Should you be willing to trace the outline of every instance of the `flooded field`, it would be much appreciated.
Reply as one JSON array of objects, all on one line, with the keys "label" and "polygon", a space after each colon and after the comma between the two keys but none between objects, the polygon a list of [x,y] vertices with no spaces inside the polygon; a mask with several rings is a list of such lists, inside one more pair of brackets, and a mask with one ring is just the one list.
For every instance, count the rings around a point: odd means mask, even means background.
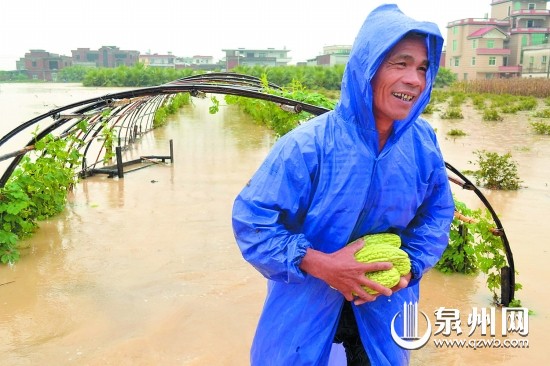
[{"label": "flooded field", "polygon": [[[262,161],[274,141],[273,135],[232,107],[222,106],[216,115],[208,114],[209,100],[193,99],[193,105],[185,108],[165,127],[143,136],[130,155],[168,154],[169,140],[174,140],[174,163],[156,165],[127,174],[121,179],[98,176],[82,180],[76,188],[64,213],[41,224],[35,235],[26,241],[21,261],[12,266],[0,265],[0,352],[4,365],[247,365],[250,344],[265,293],[265,280],[242,259],[234,241],[230,224],[231,208],[234,197]],[[528,125],[529,113],[506,116],[503,122],[486,123],[472,110],[465,111],[465,119],[454,121],[440,120],[436,114],[426,117],[436,127],[446,161],[461,170],[472,169],[473,151],[483,149],[504,153],[511,152],[526,187],[516,192],[484,192],[502,221],[511,245],[518,273],[516,280],[524,286],[516,295],[525,307],[534,311],[529,320],[528,348],[494,348],[438,347],[432,342],[412,354],[411,365],[537,365],[546,363],[545,336],[550,333],[549,294],[539,283],[549,274],[549,256],[543,221],[550,210],[550,137],[533,135]],[[28,85],[0,84],[1,136],[20,123],[57,106],[109,93],[106,89],[92,90],[73,85]],[[473,307],[490,309],[492,301],[483,276],[445,275],[432,270],[423,280],[421,310],[431,317],[439,307],[458,309],[461,315],[464,339],[468,334],[467,318]],[[472,206],[481,205],[473,194],[454,187],[459,198]],[[456,139],[447,138],[446,132],[457,127],[468,134]],[[500,321],[501,309],[496,309],[496,317]],[[469,338],[482,338],[478,332]]]}]

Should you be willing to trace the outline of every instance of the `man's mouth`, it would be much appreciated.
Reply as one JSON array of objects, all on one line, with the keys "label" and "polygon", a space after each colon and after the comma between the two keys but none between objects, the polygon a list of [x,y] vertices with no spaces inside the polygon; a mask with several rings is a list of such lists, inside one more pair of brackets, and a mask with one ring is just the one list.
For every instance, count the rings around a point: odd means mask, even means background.
[{"label": "man's mouth", "polygon": [[407,94],[403,93],[392,93],[392,95],[404,101],[409,102],[413,100],[415,96]]}]

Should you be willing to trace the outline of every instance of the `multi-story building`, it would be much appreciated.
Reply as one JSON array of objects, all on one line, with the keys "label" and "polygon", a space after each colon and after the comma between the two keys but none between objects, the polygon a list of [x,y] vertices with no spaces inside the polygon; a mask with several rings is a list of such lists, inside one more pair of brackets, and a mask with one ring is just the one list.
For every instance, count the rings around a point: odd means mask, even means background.
[{"label": "multi-story building", "polygon": [[176,68],[176,57],[171,54],[164,55],[154,54],[144,54],[139,56],[139,62],[144,64],[147,67]]},{"label": "multi-story building", "polygon": [[491,17],[462,19],[448,23],[445,65],[456,75],[458,80],[466,80],[515,77],[520,76],[546,76],[550,54],[550,49],[548,44],[550,29],[550,12],[547,8],[548,0],[491,0]]},{"label": "multi-story building", "polygon": [[56,81],[58,71],[66,67],[79,65],[90,67],[117,67],[123,65],[132,66],[138,62],[139,58],[139,51],[125,51],[113,46],[104,46],[97,50],[91,50],[88,48],[80,48],[71,51],[72,56],[65,56],[51,53],[44,50],[34,49],[27,53],[15,63],[18,71],[25,71],[30,79],[49,81]]},{"label": "multi-story building", "polygon": [[132,66],[139,62],[139,58],[140,52],[133,50],[121,50],[115,46],[103,46],[97,51],[99,52],[98,63],[98,67],[106,67],[111,68],[121,66]]},{"label": "multi-story building", "polygon": [[332,66],[342,64],[346,64],[349,59],[350,54],[352,46],[350,45],[332,45],[323,47],[323,53],[315,58],[307,60],[307,66]]},{"label": "multi-story building", "polygon": [[265,49],[251,49],[239,48],[237,49],[224,49],[221,51],[225,52],[226,66],[226,70],[228,71],[238,66],[253,66],[257,65],[264,66],[282,66],[287,65],[291,58],[287,57],[290,50],[269,48]]},{"label": "multi-story building", "polygon": [[33,80],[56,81],[58,71],[65,67],[72,66],[72,61],[70,57],[50,53],[44,50],[34,49],[27,53],[17,63],[17,70],[26,71],[28,77]]},{"label": "multi-story building", "polygon": [[134,66],[139,60],[140,51],[128,50],[121,50],[115,46],[103,46],[98,50],[91,50],[88,48],[80,48],[71,51],[75,65],[80,64],[90,66],[111,68],[121,66]]},{"label": "multi-story building", "polygon": [[99,51],[95,50],[91,50],[88,48],[78,48],[75,50],[71,50],[72,58],[74,66],[98,67],[99,63]]}]

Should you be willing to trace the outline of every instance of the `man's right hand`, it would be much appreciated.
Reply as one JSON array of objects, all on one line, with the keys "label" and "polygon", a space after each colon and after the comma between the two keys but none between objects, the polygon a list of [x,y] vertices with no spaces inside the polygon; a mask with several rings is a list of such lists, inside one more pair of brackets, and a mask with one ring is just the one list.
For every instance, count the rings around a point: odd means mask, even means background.
[{"label": "man's right hand", "polygon": [[[362,263],[356,260],[354,254],[362,248],[364,244],[362,240],[356,240],[356,241],[331,254],[324,253],[313,249],[308,249],[301,263],[300,268],[309,274],[324,281],[332,288],[338,291],[345,297],[347,301],[353,301],[357,306],[375,300],[380,294],[388,296],[392,295],[392,290],[385,287],[365,276],[365,273],[370,272],[392,269],[392,262],[384,262]],[[362,286],[365,286],[373,290],[378,292],[378,294],[372,295],[365,291]]]}]

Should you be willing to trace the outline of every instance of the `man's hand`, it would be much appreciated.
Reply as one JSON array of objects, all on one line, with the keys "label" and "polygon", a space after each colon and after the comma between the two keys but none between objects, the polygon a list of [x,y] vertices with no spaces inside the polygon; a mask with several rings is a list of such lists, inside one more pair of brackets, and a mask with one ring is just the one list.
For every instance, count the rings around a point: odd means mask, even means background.
[{"label": "man's hand", "polygon": [[412,277],[412,275],[410,271],[409,273],[408,273],[400,278],[400,280],[398,284],[392,288],[392,291],[395,292],[399,290],[407,287]]},{"label": "man's hand", "polygon": [[[362,240],[358,240],[333,253],[328,254],[309,248],[301,263],[300,268],[311,275],[325,281],[329,286],[338,291],[345,297],[347,301],[353,301],[357,305],[372,301],[380,294],[388,296],[392,294],[391,290],[371,280],[364,275],[368,272],[386,270],[392,268],[391,262],[384,262],[362,263],[356,260],[354,254],[362,248],[364,244]],[[362,286],[365,286],[373,290],[378,292],[378,294],[372,295],[365,291]]]}]

